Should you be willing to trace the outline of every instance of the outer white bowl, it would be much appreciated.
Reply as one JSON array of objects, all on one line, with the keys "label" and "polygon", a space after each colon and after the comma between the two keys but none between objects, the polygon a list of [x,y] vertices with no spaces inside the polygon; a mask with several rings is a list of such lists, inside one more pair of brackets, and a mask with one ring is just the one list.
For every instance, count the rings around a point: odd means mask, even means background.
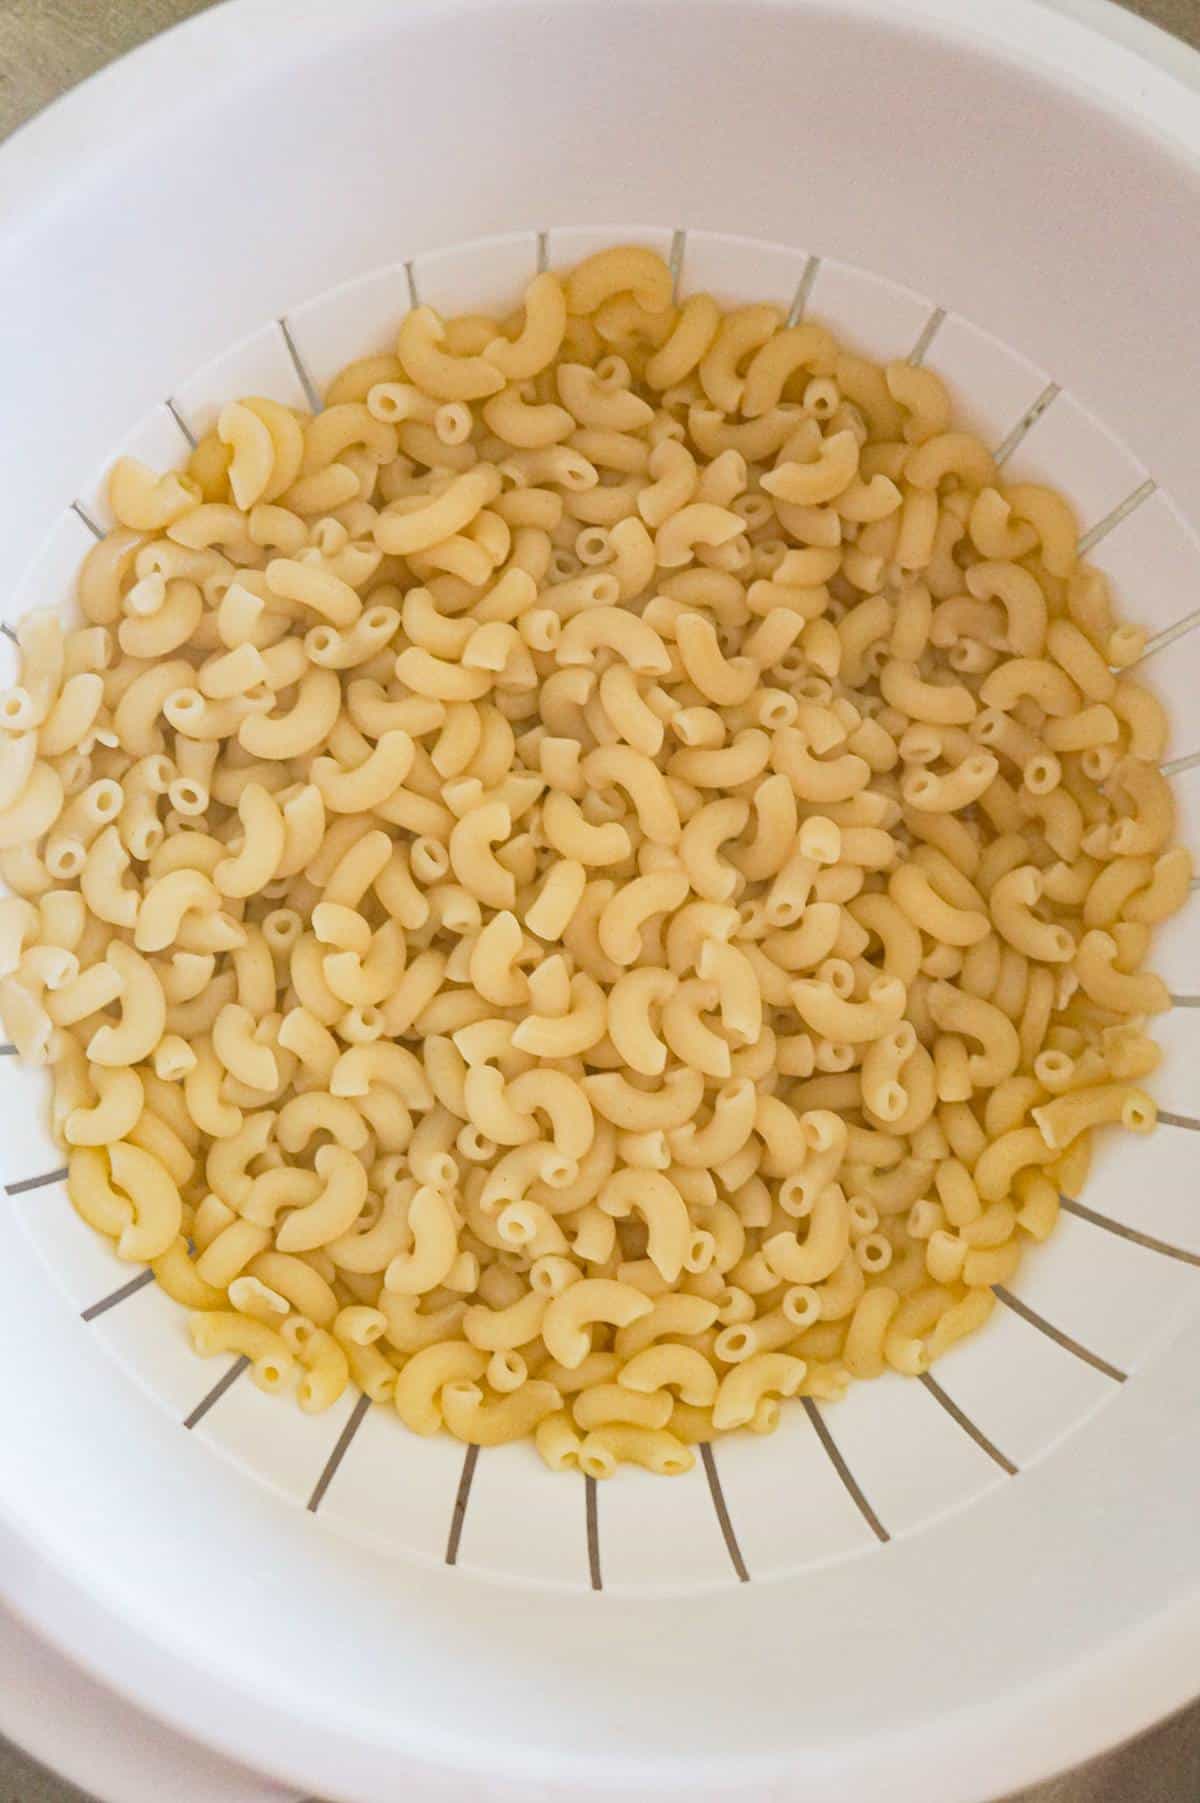
[{"label": "outer white bowl", "polygon": [[[469,1458],[346,1404],[313,1423],[187,1353],[178,1311],[119,1267],[69,1212],[39,1115],[44,1084],[9,1064],[0,1071],[0,1316],[10,1361],[0,1397],[0,1514],[23,1553],[0,1572],[7,1597],[75,1657],[176,1725],[251,1764],[350,1803],[393,1797],[402,1783],[448,1798],[473,1774],[492,1797],[727,1796],[975,1803],[1087,1756],[1181,1704],[1200,1687],[1200,1571],[1193,1507],[1200,1470],[1200,1212],[1189,1162],[1200,1111],[1200,1010],[1182,1005],[1163,1019],[1162,1133],[1104,1158],[1080,1211],[1027,1266],[989,1330],[936,1368],[937,1385],[881,1381],[824,1414],[799,1411],[771,1443],[730,1443],[676,1483],[625,1474],[599,1490],[544,1476],[524,1447]],[[1145,670],[1177,710],[1176,756],[1200,755],[1200,633],[1172,632],[1200,609],[1193,304],[1200,228],[1200,102],[1184,83],[1109,38],[1025,0],[556,0],[409,0],[238,0],[168,35],[45,115],[0,154],[4,541],[17,581],[0,612],[59,602],[104,510],[101,470],[118,448],[174,461],[225,394],[252,389],[294,399],[390,327],[412,292],[443,307],[514,298],[542,252],[557,262],[629,233],[675,250],[685,285],[804,303],[877,354],[906,355],[921,340],[1015,469],[1062,480],[1131,614],[1165,636]],[[1179,997],[1200,993],[1195,909],[1163,936],[1160,964]],[[1184,833],[1200,849],[1200,765],[1179,774]]]}]

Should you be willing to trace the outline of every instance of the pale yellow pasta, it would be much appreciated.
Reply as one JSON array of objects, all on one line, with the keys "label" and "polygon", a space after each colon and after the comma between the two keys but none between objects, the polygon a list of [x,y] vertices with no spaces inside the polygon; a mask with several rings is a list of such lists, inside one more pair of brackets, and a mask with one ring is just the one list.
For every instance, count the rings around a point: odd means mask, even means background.
[{"label": "pale yellow pasta", "polygon": [[442,348],[447,338],[446,325],[431,307],[418,307],[408,313],[401,325],[397,345],[398,355],[410,377],[424,392],[439,401],[466,401],[497,393],[504,385],[504,378],[495,365],[478,356],[458,356]]},{"label": "pale yellow pasta", "polygon": [[1076,942],[1066,928],[1042,920],[1032,911],[1043,893],[1043,877],[1032,865],[1021,864],[994,883],[989,898],[989,908],[993,922],[1003,938],[1017,951],[1046,962],[1064,962],[1076,956]]},{"label": "pale yellow pasta", "polygon": [[637,1394],[616,1384],[597,1384],[579,1394],[572,1405],[572,1412],[576,1425],[585,1433],[595,1427],[622,1423],[650,1429],[666,1428],[672,1413],[672,1400],[668,1394]]},{"label": "pale yellow pasta", "polygon": [[52,1117],[75,1210],[190,1310],[196,1349],[251,1359],[257,1381],[319,1411],[353,1385],[414,1429],[489,1447],[528,1436],[552,1469],[686,1471],[696,1443],[736,1429],[769,1434],[791,1395],[834,1401],[851,1378],[913,1373],[977,1326],[1086,1176],[1098,1128],[1154,1126],[1144,1083],[1160,1059],[1143,1023],[1172,999],[1144,966],[1153,928],[1189,899],[1193,864],[1175,834],[1162,706],[1125,672],[1145,648],[1080,554],[1073,510],[1053,489],[1003,482],[990,451],[960,426],[935,370],[845,353],[828,327],[676,292],[671,268],[647,246],[619,246],[529,282],[516,314],[445,319],[420,306],[398,324],[397,352],[349,365],[315,417],[260,396],[229,399],[183,471],[162,475],[122,458],[109,485],[117,527],[90,552],[79,580],[82,632],[42,612],[19,627],[20,679],[0,699],[0,866],[15,895],[0,905],[0,1009],[14,1050],[55,1075]]},{"label": "pale yellow pasta", "polygon": [[511,810],[501,801],[495,800],[469,810],[452,829],[449,840],[450,861],[460,882],[481,902],[492,908],[511,909],[515,903],[516,885],[512,873],[497,861],[491,846],[508,840],[512,830]]},{"label": "pale yellow pasta", "polygon": [[326,1145],[316,1153],[316,1173],[325,1186],[313,1201],[289,1214],[276,1232],[275,1243],[279,1251],[287,1253],[307,1252],[328,1244],[349,1232],[361,1213],[367,1194],[366,1174],[359,1160],[339,1145]]},{"label": "pale yellow pasta", "polygon": [[605,956],[617,965],[626,966],[636,962],[642,949],[644,926],[655,916],[674,912],[686,899],[689,887],[687,877],[682,871],[667,869],[637,878],[617,890],[600,915],[597,931],[600,946]]},{"label": "pale yellow pasta", "polygon": [[202,1356],[233,1354],[249,1359],[254,1381],[269,1394],[282,1389],[294,1368],[294,1359],[284,1340],[273,1328],[234,1311],[218,1310],[191,1315],[189,1324],[193,1348]]},{"label": "pale yellow pasta", "polygon": [[454,1437],[474,1445],[493,1446],[530,1436],[542,1420],[561,1408],[562,1396],[554,1385],[543,1380],[529,1380],[512,1392],[487,1400],[478,1384],[463,1380],[454,1380],[442,1387],[441,1406],[445,1426]]},{"label": "pale yellow pasta", "polygon": [[306,1337],[299,1351],[299,1358],[305,1373],[298,1385],[297,1402],[303,1412],[319,1413],[330,1407],[345,1390],[350,1378],[350,1363],[347,1352],[333,1335],[321,1329],[317,1329]]},{"label": "pale yellow pasta", "polygon": [[821,1190],[812,1206],[810,1228],[802,1246],[794,1233],[785,1232],[773,1236],[763,1244],[763,1257],[773,1276],[790,1284],[813,1284],[828,1278],[842,1261],[848,1248],[850,1224],[845,1195],[839,1185],[830,1182]]},{"label": "pale yellow pasta", "polygon": [[69,1145],[103,1146],[125,1138],[133,1131],[142,1112],[144,1097],[143,1085],[135,1070],[129,1069],[108,1069],[102,1067],[96,1070],[94,1078],[99,1100],[91,1107],[76,1107],[66,1116],[62,1135]]},{"label": "pale yellow pasta", "polygon": [[757,1406],[767,1394],[794,1396],[808,1371],[804,1360],[778,1351],[765,1351],[736,1364],[722,1379],[713,1406],[713,1426],[719,1430],[747,1425],[753,1418]]},{"label": "pale yellow pasta", "polygon": [[586,430],[630,433],[648,425],[653,418],[654,409],[629,389],[621,379],[621,373],[627,373],[619,361],[611,358],[605,360],[594,369],[585,364],[563,361],[558,364],[556,373],[557,389],[570,422]]},{"label": "pale yellow pasta", "polygon": [[998,760],[988,752],[966,756],[948,775],[939,776],[924,770],[913,773],[905,780],[902,791],[904,800],[910,807],[928,812],[955,813],[977,801],[994,782],[999,770]]},{"label": "pale yellow pasta", "polygon": [[811,322],[776,331],[752,357],[747,367],[741,397],[741,410],[747,419],[759,418],[775,409],[782,399],[785,387],[801,370],[829,373],[836,361],[837,347],[833,335],[821,326]]},{"label": "pale yellow pasta", "polygon": [[436,1433],[443,1424],[442,1393],[448,1384],[472,1384],[484,1375],[488,1361],[485,1353],[461,1340],[445,1340],[416,1351],[408,1358],[397,1379],[393,1397],[394,1404],[403,1421],[412,1431],[426,1435]]},{"label": "pale yellow pasta", "polygon": [[736,706],[747,701],[761,681],[761,671],[756,661],[749,657],[728,661],[721,650],[715,627],[700,614],[682,614],[676,622],[675,639],[687,675],[707,700],[721,706]]},{"label": "pale yellow pasta", "polygon": [[255,712],[241,719],[237,727],[237,738],[243,750],[258,758],[282,760],[296,758],[315,749],[331,731],[340,708],[341,690],[336,673],[313,666],[305,673],[298,684],[292,706],[278,713]]},{"label": "pale yellow pasta", "polygon": [[659,392],[674,389],[696,370],[715,338],[721,322],[720,308],[709,294],[697,294],[688,298],[680,308],[667,339],[646,363],[645,380],[651,389]]},{"label": "pale yellow pasta", "polygon": [[881,1375],[886,1367],[885,1346],[888,1332],[900,1302],[899,1294],[884,1283],[867,1290],[854,1306],[841,1353],[846,1368],[853,1377],[863,1379]]},{"label": "pale yellow pasta", "polygon": [[872,978],[867,995],[862,1001],[851,1001],[838,994],[827,981],[806,978],[797,980],[790,986],[793,1003],[806,1024],[820,1035],[839,1042],[859,1043],[876,1039],[901,1017],[905,1001],[904,985],[896,978],[880,975]]},{"label": "pale yellow pasta", "polygon": [[912,925],[920,925],[942,943],[958,947],[971,946],[987,938],[991,928],[987,915],[982,909],[958,907],[939,894],[927,873],[916,864],[907,864],[894,872],[889,880],[889,895]]},{"label": "pale yellow pasta", "polygon": [[623,1220],[636,1210],[645,1222],[648,1232],[647,1255],[668,1285],[678,1281],[687,1258],[693,1230],[688,1208],[678,1188],[663,1171],[628,1169],[611,1177],[599,1193],[600,1208],[615,1218]]},{"label": "pale yellow pasta", "polygon": [[202,498],[198,487],[188,476],[173,472],[161,478],[135,459],[123,456],[114,466],[109,479],[108,492],[110,506],[120,525],[142,531],[161,531],[183,514],[193,509]]},{"label": "pale yellow pasta", "polygon": [[779,310],[769,305],[750,305],[733,310],[722,319],[698,367],[700,384],[713,406],[727,413],[741,410],[745,382],[738,370],[758,349],[772,341],[781,322]]},{"label": "pale yellow pasta", "polygon": [[[416,495],[414,505],[408,505],[407,500],[390,502],[378,517],[374,527],[375,540],[381,550],[393,555],[404,555],[427,550],[469,526],[483,508],[500,493],[501,477],[493,465],[475,467],[456,476],[445,490],[435,495]],[[501,386],[503,380],[492,370]]]},{"label": "pale yellow pasta", "polygon": [[640,967],[619,977],[610,991],[607,1013],[608,1033],[617,1051],[631,1069],[650,1077],[659,1076],[666,1067],[668,1052],[666,1044],[655,1029],[653,1011],[674,993],[678,980],[671,972],[653,967]]},{"label": "pale yellow pasta", "polygon": [[651,479],[642,489],[637,500],[638,513],[646,526],[655,531],[675,512],[694,498],[699,479],[695,458],[685,445],[668,437],[655,446],[648,459],[647,472]]},{"label": "pale yellow pasta", "polygon": [[422,1295],[438,1287],[450,1272],[458,1251],[457,1228],[450,1203],[443,1193],[429,1185],[423,1185],[416,1192],[409,1207],[409,1225],[412,1235],[412,1250],[400,1254],[388,1264],[385,1274],[385,1285],[388,1290],[401,1295]]},{"label": "pale yellow pasta", "polygon": [[118,1141],[108,1147],[108,1161],[114,1186],[130,1198],[132,1218],[121,1230],[117,1240],[117,1255],[130,1260],[147,1262],[158,1256],[172,1244],[180,1232],[182,1205],[178,1187],[160,1161],[127,1141]]},{"label": "pale yellow pasta", "polygon": [[551,1300],[542,1321],[542,1336],[550,1356],[569,1369],[581,1364],[591,1348],[591,1328],[601,1323],[624,1328],[651,1312],[651,1301],[631,1286],[608,1279],[584,1278]]},{"label": "pale yellow pasta", "polygon": [[554,1472],[578,1469],[582,1440],[566,1411],[557,1411],[543,1418],[534,1430],[534,1443],[545,1464]]},{"label": "pale yellow pasta", "polygon": [[852,431],[844,430],[834,433],[822,442],[817,457],[811,462],[784,461],[762,478],[762,486],[766,492],[789,504],[810,507],[827,503],[843,493],[854,479],[858,471],[860,450],[858,440]]},{"label": "pale yellow pasta", "polygon": [[279,1085],[278,1062],[272,1049],[258,1038],[255,1019],[248,1009],[236,1003],[227,1003],[220,1009],[213,1023],[211,1040],[214,1052],[224,1069],[246,1087],[266,1093],[273,1093]]},{"label": "pale yellow pasta", "polygon": [[121,1016],[117,1024],[107,1021],[97,1026],[88,1043],[87,1056],[95,1063],[108,1066],[135,1065],[148,1056],[161,1039],[166,1023],[166,1005],[161,983],[153,967],[133,948],[115,939],[107,950],[106,959],[121,980],[119,999]]},{"label": "pale yellow pasta", "polygon": [[691,1448],[666,1429],[650,1429],[627,1424],[611,1424],[591,1431],[583,1441],[578,1454],[579,1468],[588,1476],[598,1479],[610,1477],[621,1463],[635,1464],[661,1475],[680,1475],[691,1469],[695,1462]]},{"label": "pale yellow pasta", "polygon": [[967,1069],[971,1084],[979,1088],[992,1088],[1016,1070],[1021,1058],[1021,1047],[1016,1027],[1003,1010],[980,997],[964,995],[948,983],[933,983],[928,992],[929,1013],[939,1027],[977,1041],[982,1049],[968,1056]]},{"label": "pale yellow pasta", "polygon": [[861,1077],[863,1101],[871,1115],[889,1125],[900,1120],[907,1110],[909,1095],[901,1080],[903,1066],[912,1055],[916,1047],[916,1036],[910,1022],[904,1022],[889,1033],[882,1035],[869,1045],[862,1058]]},{"label": "pale yellow pasta", "polygon": [[763,1032],[763,1000],[754,967],[743,949],[712,937],[704,942],[697,965],[700,978],[715,985],[722,1029],[735,1045],[755,1046],[761,1041]]},{"label": "pale yellow pasta", "polygon": [[565,665],[593,665],[600,648],[616,651],[639,676],[661,676],[670,670],[670,659],[662,639],[654,629],[635,615],[612,606],[602,605],[588,608],[574,615],[564,628],[556,653],[558,664]]},{"label": "pale yellow pasta", "polygon": [[575,315],[591,314],[614,294],[629,292],[648,313],[659,313],[671,303],[674,282],[668,267],[656,252],[640,246],[622,246],[596,252],[576,266],[569,274],[564,285],[568,313]]},{"label": "pale yellow pasta", "polygon": [[275,445],[270,431],[264,420],[243,403],[230,402],[222,410],[216,423],[219,441],[230,448],[231,455],[228,470],[228,479],[236,506],[247,512],[265,494],[275,467]]},{"label": "pale yellow pasta", "polygon": [[721,1169],[746,1152],[757,1117],[757,1097],[753,1081],[745,1077],[738,1077],[723,1085],[714,1098],[710,1120],[700,1128],[690,1121],[670,1132],[669,1149],[676,1166],[688,1170]]},{"label": "pale yellow pasta", "polygon": [[553,273],[544,272],[534,277],[523,296],[524,314],[521,331],[516,339],[494,337],[485,346],[483,354],[509,381],[524,381],[536,375],[554,361],[562,342],[567,320],[567,301],[561,284]]},{"label": "pale yellow pasta", "polygon": [[235,1218],[207,1243],[195,1261],[195,1269],[201,1279],[219,1290],[228,1290],[252,1259],[267,1249],[271,1242],[271,1231],[252,1222]]}]

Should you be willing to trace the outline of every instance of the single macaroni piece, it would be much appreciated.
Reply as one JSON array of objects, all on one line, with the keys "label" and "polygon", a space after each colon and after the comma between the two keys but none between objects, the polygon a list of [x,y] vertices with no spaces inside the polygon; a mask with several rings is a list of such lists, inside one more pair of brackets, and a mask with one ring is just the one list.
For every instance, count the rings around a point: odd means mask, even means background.
[{"label": "single macaroni piece", "polygon": [[513,310],[449,318],[420,305],[398,322],[395,346],[342,370],[315,415],[263,396],[229,397],[183,469],[161,474],[122,457],[108,484],[114,524],[79,571],[80,629],[39,612],[17,626],[20,673],[0,712],[0,1005],[12,1050],[53,1072],[52,1123],[74,1210],[188,1311],[195,1350],[249,1360],[257,1384],[319,1413],[354,1387],[413,1431],[487,1447],[528,1438],[549,1467],[607,1479],[622,1463],[677,1475],[714,1436],[772,1432],[789,1397],[836,1401],[851,1379],[916,1373],[987,1319],[995,1298],[1084,1183],[1100,1128],[1153,1129],[1149,1080],[1161,1056],[1145,1025],[1172,997],[1145,965],[1153,929],[1189,900],[1193,862],[1175,836],[1164,710],[1132,675],[1146,634],[1116,618],[1104,576],[1081,560],[1075,512],[1054,489],[1006,481],[933,369],[843,352],[831,327],[677,291],[671,267],[646,245],[621,245],[531,279]]}]

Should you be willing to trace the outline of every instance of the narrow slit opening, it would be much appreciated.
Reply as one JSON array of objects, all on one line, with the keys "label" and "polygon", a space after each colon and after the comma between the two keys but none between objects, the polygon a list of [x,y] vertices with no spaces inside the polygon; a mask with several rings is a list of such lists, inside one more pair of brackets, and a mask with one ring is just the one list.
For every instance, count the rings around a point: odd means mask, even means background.
[{"label": "narrow slit opening", "polygon": [[299,351],[286,318],[281,317],[277,322],[299,381],[311,410],[315,414],[323,410],[323,401]]},{"label": "narrow slit opening", "polygon": [[1043,416],[1061,393],[1060,385],[1052,380],[1017,422],[994,453],[994,460],[998,468],[1008,460],[1024,440],[1033,427]]},{"label": "narrow slit opening", "polygon": [[808,256],[789,311],[786,322],[789,327],[800,323],[803,319],[812,290],[817,278],[821,265],[821,258],[815,254]]}]

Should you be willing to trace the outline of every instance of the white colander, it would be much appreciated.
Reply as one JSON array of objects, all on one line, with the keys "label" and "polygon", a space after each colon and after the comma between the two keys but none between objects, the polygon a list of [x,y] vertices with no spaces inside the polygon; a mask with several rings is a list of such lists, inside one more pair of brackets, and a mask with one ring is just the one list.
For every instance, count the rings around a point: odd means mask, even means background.
[{"label": "white colander", "polygon": [[[449,1440],[419,1441],[351,1397],[317,1419],[265,1398],[236,1365],[200,1364],[186,1346],[182,1312],[82,1226],[66,1203],[59,1152],[43,1127],[45,1076],[0,1063],[0,1445],[0,1513],[27,1550],[0,1579],[31,1619],[111,1682],[197,1737],[329,1798],[727,1796],[976,1803],[1087,1755],[1182,1703],[1200,1687],[1200,1182],[1200,922],[1194,905],[1161,936],[1158,963],[1178,1001],[1162,1020],[1161,1131],[1109,1148],[1049,1245],[1030,1254],[989,1327],[919,1382],[884,1378],[831,1407],[793,1407],[775,1438],[724,1441],[679,1481],[626,1472],[602,1486],[547,1474],[527,1446],[469,1452]],[[1200,98],[1112,38],[1026,0],[490,0],[237,1],[166,37],[47,114],[0,155],[3,444],[0,518],[10,583],[2,616],[69,599],[73,571],[106,520],[102,472],[118,451],[174,464],[230,394],[257,392],[304,404],[347,358],[384,345],[414,297],[447,311],[513,303],[534,269],[631,237],[661,247],[688,288],[819,315],[876,357],[921,355],[951,380],[974,424],[1020,474],[1064,485],[1128,615],[1155,633],[1143,672],[1170,703],[1184,836],[1200,843],[1200,442],[1194,298],[1200,267]]]}]

